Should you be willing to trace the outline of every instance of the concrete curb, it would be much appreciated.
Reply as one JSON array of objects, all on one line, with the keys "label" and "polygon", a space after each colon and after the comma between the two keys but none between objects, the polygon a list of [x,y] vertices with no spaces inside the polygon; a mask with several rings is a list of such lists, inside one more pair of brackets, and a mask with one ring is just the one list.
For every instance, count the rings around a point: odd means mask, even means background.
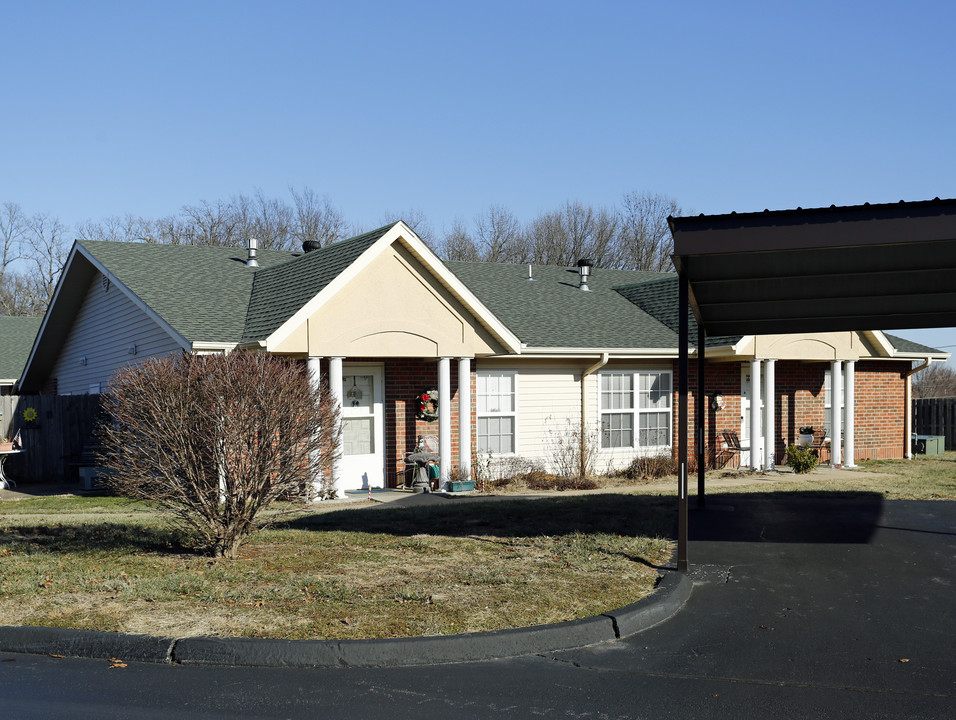
[{"label": "concrete curb", "polygon": [[7,652],[159,663],[174,663],[188,665],[333,668],[338,667],[397,667],[474,661],[562,651],[628,637],[667,620],[679,611],[690,596],[693,583],[686,574],[667,571],[652,595],[634,604],[600,615],[574,621],[501,631],[458,635],[378,640],[322,641],[200,637],[177,639],[140,635],[27,626],[19,627],[0,627],[0,651]]}]

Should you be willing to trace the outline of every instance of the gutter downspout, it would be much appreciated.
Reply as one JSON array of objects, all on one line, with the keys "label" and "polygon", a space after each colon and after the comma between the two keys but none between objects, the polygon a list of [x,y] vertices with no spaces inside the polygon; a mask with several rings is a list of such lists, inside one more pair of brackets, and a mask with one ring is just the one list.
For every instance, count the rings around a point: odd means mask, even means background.
[{"label": "gutter downspout", "polygon": [[912,383],[911,379],[914,374],[929,367],[935,359],[927,357],[924,363],[904,373],[905,385],[904,391],[905,419],[904,425],[905,431],[905,452],[904,457],[912,460]]},{"label": "gutter downspout", "polygon": [[587,406],[586,399],[586,388],[585,379],[596,371],[605,366],[609,360],[609,353],[603,352],[600,359],[595,363],[589,367],[583,370],[581,381],[581,416],[579,456],[580,462],[580,477],[584,479],[586,471],[586,430],[587,426],[586,411]]}]

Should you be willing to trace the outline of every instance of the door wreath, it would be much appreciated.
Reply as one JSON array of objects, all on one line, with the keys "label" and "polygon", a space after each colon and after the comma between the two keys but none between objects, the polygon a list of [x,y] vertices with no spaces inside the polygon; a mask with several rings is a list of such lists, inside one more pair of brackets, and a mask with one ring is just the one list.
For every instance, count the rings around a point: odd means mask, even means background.
[{"label": "door wreath", "polygon": [[438,419],[438,408],[439,406],[438,391],[434,389],[429,389],[420,394],[417,398],[418,404],[418,411],[415,415],[419,418],[428,421],[433,421]]}]

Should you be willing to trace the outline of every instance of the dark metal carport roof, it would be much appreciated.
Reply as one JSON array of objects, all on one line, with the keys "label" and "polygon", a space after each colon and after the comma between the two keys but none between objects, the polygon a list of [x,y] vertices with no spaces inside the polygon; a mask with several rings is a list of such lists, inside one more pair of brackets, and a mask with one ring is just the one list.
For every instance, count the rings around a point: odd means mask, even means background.
[{"label": "dark metal carport roof", "polygon": [[927,201],[690,217],[669,218],[674,241],[674,261],[679,273],[689,281],[691,306],[708,336],[720,335],[956,326],[956,199]]},{"label": "dark metal carport roof", "polygon": [[[698,324],[697,346],[704,346],[704,336],[795,333],[956,326],[956,200],[939,200],[756,213],[669,218],[674,244],[674,262],[680,276],[678,491],[678,570],[687,570],[688,435],[688,304],[693,308]],[[703,502],[704,456],[698,447],[698,502]],[[703,383],[704,361],[698,357],[698,383]],[[698,420],[698,433],[703,431],[701,415]]]}]

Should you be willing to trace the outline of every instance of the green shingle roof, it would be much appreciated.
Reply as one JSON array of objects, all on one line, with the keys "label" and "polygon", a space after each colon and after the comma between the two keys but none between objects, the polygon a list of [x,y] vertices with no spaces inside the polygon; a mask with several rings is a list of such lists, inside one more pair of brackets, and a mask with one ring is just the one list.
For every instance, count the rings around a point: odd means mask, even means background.
[{"label": "green shingle roof", "polygon": [[943,351],[936,349],[884,332],[884,335],[894,347],[898,351],[910,353],[931,354],[942,354]]},{"label": "green shingle roof", "polygon": [[42,318],[36,317],[24,317],[0,316],[0,379],[19,379],[28,358],[38,331],[42,322]]},{"label": "green shingle roof", "polygon": [[[679,333],[679,280],[676,274],[668,273],[660,276],[656,279],[641,283],[618,288],[617,291],[634,304],[663,323],[675,333]],[[705,338],[705,347],[716,347],[734,345],[740,340],[742,336],[717,336]],[[698,328],[693,312],[689,310],[688,315],[689,336],[691,343],[696,345]]]},{"label": "green shingle roof", "polygon": [[295,257],[290,251],[260,250],[258,254],[259,270],[245,265],[247,251],[242,248],[81,241],[81,245],[131,291],[188,341],[234,343],[241,341],[255,275],[269,267]]},{"label": "green shingle roof", "polygon": [[528,347],[600,349],[677,348],[677,334],[662,322],[631,302],[614,288],[662,279],[662,273],[602,269],[594,268],[588,282],[590,293],[579,290],[579,271],[575,268],[536,265],[532,267],[533,281],[528,280],[528,265],[492,263],[445,262],[446,266]]},{"label": "green shingle roof", "polygon": [[244,342],[264,340],[314,297],[390,229],[391,225],[315,250],[295,259],[256,272],[242,336]]}]

